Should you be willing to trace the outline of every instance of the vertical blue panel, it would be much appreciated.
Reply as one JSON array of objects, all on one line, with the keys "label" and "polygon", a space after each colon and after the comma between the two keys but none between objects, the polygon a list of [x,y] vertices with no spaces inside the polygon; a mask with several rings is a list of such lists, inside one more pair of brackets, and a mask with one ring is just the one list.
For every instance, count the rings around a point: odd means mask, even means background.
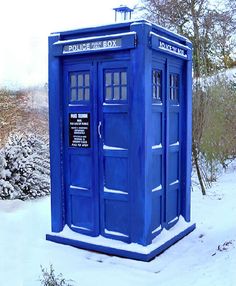
[{"label": "vertical blue panel", "polygon": [[179,152],[170,152],[169,155],[169,170],[168,183],[170,184],[177,180],[179,180]]},{"label": "vertical blue panel", "polygon": [[151,186],[148,173],[151,168],[152,160],[152,143],[151,130],[150,126],[152,113],[151,112],[152,102],[151,71],[152,52],[150,48],[148,48],[150,32],[152,28],[150,24],[139,22],[130,25],[130,30],[136,32],[138,41],[137,47],[131,51],[132,73],[132,80],[131,84],[132,88],[131,121],[130,127],[132,125],[130,141],[132,147],[130,151],[130,156],[131,162],[130,167],[135,175],[130,177],[130,181],[132,188],[132,207],[131,211],[132,219],[131,231],[132,235],[132,241],[145,245],[150,244],[151,240],[150,226],[151,218]]},{"label": "vertical blue panel", "polygon": [[[129,222],[128,224],[129,218],[129,211],[127,202],[116,200],[105,200],[105,234],[115,235],[118,236],[123,234],[127,236],[129,235]],[[118,232],[116,233],[111,233],[113,232]]]},{"label": "vertical blue panel", "polygon": [[114,157],[106,156],[108,157],[104,157],[104,185],[106,188],[124,191],[129,191],[127,190],[128,182],[128,173],[127,158]]},{"label": "vertical blue panel", "polygon": [[190,49],[188,52],[188,60],[185,64],[184,73],[184,79],[183,83],[184,87],[184,96],[182,116],[183,120],[183,124],[182,137],[184,138],[183,143],[182,162],[187,162],[183,169],[181,176],[182,176],[183,186],[181,200],[181,212],[185,219],[189,222],[190,220],[190,215],[191,193],[191,174],[192,164],[191,160],[192,150],[192,77],[190,76],[192,73],[192,44],[188,41],[187,44]]},{"label": "vertical blue panel", "polygon": [[163,219],[162,216],[162,210],[163,212],[162,205],[162,193],[161,191],[157,191],[152,193],[152,212],[151,225],[152,235],[156,235],[157,234],[161,231],[161,226],[160,228]]},{"label": "vertical blue panel", "polygon": [[[127,61],[120,61],[114,60],[103,61],[99,66],[99,122],[101,122],[101,135],[99,139],[99,166],[100,170],[99,177],[100,199],[100,233],[107,237],[129,241],[130,239],[130,221],[129,180],[128,173],[133,171],[128,168],[129,161],[128,154],[129,154],[130,124],[129,110],[128,106],[130,98],[130,91],[126,84],[130,82],[130,70]],[[126,77],[122,79],[122,74],[125,70]]]},{"label": "vertical blue panel", "polygon": [[[96,119],[96,113],[93,112],[96,105],[96,100],[94,96],[93,84],[94,80],[93,73],[93,66],[92,62],[88,62],[78,63],[78,59],[76,64],[69,61],[65,61],[64,66],[64,118],[63,122],[64,126],[64,146],[65,158],[64,167],[66,202],[66,222],[75,231],[91,235],[98,235],[99,231],[99,224],[98,209],[99,199],[96,178],[97,165],[96,140],[95,129],[97,132]],[[70,114],[75,114],[77,119],[86,117],[77,117],[77,115],[90,115],[85,118],[90,118],[90,120],[82,121],[72,121]],[[76,144],[81,141],[82,135],[88,143],[86,147],[82,147],[81,144]],[[75,143],[71,145],[71,132],[72,134],[72,139]],[[76,92],[75,96],[73,93],[74,89]]]},{"label": "vertical blue panel", "polygon": [[166,82],[165,67],[165,63],[166,59],[163,55],[153,52],[153,61],[152,65],[153,67],[152,71],[157,71],[160,75],[160,80],[158,81],[154,78],[152,82],[154,84],[158,82],[159,88],[159,100],[155,100],[155,96],[152,100],[152,154],[153,162],[151,171],[152,173],[151,180],[152,188],[152,204],[151,215],[152,213],[151,222],[151,233],[153,238],[158,235],[161,231],[164,223],[165,197],[165,177],[166,173],[165,164],[165,154],[166,148],[165,144],[166,124],[165,115],[166,97],[165,88]]},{"label": "vertical blue panel", "polygon": [[177,112],[171,112],[169,113],[170,119],[170,126],[169,143],[171,144],[175,144],[173,143],[179,142],[179,113]]},{"label": "vertical blue panel", "polygon": [[166,224],[165,228],[169,228],[178,221],[178,217],[180,214],[180,190],[183,184],[180,177],[181,171],[181,167],[184,167],[185,162],[181,162],[181,152],[183,139],[180,136],[182,128],[181,114],[182,110],[183,92],[182,86],[183,82],[182,79],[182,75],[183,61],[178,59],[168,58],[167,63],[167,71],[166,79],[167,77],[166,94],[166,116],[167,120],[166,129],[166,204],[165,202],[166,208],[165,212]]},{"label": "vertical blue panel", "polygon": [[94,173],[94,168],[92,168],[92,159],[90,156],[74,155],[70,155],[71,158],[70,163],[70,183],[71,185],[80,187],[85,188],[91,188],[92,177],[93,171]]},{"label": "vertical blue panel", "polygon": [[152,159],[152,167],[150,172],[152,173],[151,182],[151,188],[152,190],[162,185],[162,173],[163,169],[162,162],[162,155],[157,154],[153,154]]},{"label": "vertical blue panel", "polygon": [[104,143],[106,146],[113,147],[128,149],[128,143],[129,145],[128,138],[129,140],[128,119],[128,114],[126,113],[105,113],[103,122],[104,126]]},{"label": "vertical blue panel", "polygon": [[65,195],[63,187],[63,176],[62,161],[63,156],[61,151],[62,149],[62,124],[61,124],[63,116],[62,107],[62,78],[61,61],[58,57],[54,57],[52,50],[53,50],[53,43],[59,40],[59,35],[54,35],[49,37],[49,118],[50,150],[50,158],[51,180],[51,207],[52,229],[53,232],[60,232],[63,228],[65,223],[65,219],[64,198]]},{"label": "vertical blue panel", "polygon": [[167,206],[166,204],[167,212],[166,219],[168,223],[170,223],[174,220],[179,216],[179,190],[177,189],[172,189],[168,191],[167,198]]},{"label": "vertical blue panel", "polygon": [[71,225],[72,227],[85,228],[85,230],[92,230],[93,228],[93,207],[92,209],[93,204],[92,199],[88,197],[84,197],[73,195],[71,195]]},{"label": "vertical blue panel", "polygon": [[152,146],[154,146],[158,145],[162,143],[162,112],[153,112],[152,115],[152,130],[153,134],[152,141]]}]

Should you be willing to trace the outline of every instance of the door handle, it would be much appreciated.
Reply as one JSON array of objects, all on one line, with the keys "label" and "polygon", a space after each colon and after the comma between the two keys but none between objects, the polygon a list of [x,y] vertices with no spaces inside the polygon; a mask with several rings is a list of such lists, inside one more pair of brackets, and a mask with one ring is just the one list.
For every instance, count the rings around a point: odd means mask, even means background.
[{"label": "door handle", "polygon": [[101,125],[102,125],[101,121],[99,121],[98,128],[98,133],[100,140],[102,138],[101,131]]}]

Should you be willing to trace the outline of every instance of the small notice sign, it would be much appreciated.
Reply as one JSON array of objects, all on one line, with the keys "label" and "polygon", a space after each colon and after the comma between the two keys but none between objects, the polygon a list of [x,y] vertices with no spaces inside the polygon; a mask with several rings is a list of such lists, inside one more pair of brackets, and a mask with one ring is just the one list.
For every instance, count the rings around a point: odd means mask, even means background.
[{"label": "small notice sign", "polygon": [[174,53],[186,58],[187,56],[187,55],[184,49],[182,49],[173,45],[167,43],[160,40],[159,43],[159,48],[165,50],[169,51],[170,52]]},{"label": "small notice sign", "polygon": [[71,147],[86,148],[90,148],[90,113],[70,113],[69,116],[69,146]]},{"label": "small notice sign", "polygon": [[117,39],[104,40],[98,41],[84,42],[72,44],[64,45],[63,50],[63,54],[68,54],[79,53],[89,51],[94,51],[112,49],[122,48],[122,43],[121,38],[117,38]]}]

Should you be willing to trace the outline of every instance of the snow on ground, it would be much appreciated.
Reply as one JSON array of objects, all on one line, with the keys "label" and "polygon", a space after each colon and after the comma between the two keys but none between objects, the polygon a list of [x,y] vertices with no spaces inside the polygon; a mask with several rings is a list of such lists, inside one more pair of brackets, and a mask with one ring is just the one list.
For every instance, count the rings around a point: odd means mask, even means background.
[{"label": "snow on ground", "polygon": [[57,274],[62,273],[64,277],[75,281],[73,285],[88,286],[100,285],[127,286],[150,286],[155,285],[168,286],[173,285],[180,286],[232,286],[236,285],[236,168],[235,163],[208,192],[207,196],[203,197],[196,186],[192,194],[192,216],[197,225],[196,230],[150,262],[142,262],[110,256],[53,243],[45,240],[45,235],[50,229],[50,201],[49,197],[33,201],[0,201],[0,286],[35,286],[40,285],[39,278],[41,274],[40,265],[49,269],[51,263]]}]

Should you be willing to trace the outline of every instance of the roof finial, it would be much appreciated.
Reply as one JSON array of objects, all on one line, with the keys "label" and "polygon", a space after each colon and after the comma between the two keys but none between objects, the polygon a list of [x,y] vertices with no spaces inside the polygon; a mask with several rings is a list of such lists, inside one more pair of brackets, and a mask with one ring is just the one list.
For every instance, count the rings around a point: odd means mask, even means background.
[{"label": "roof finial", "polygon": [[130,8],[124,5],[120,5],[119,7],[115,8],[112,9],[115,11],[115,22],[120,21],[122,21],[131,20],[133,9]]}]

